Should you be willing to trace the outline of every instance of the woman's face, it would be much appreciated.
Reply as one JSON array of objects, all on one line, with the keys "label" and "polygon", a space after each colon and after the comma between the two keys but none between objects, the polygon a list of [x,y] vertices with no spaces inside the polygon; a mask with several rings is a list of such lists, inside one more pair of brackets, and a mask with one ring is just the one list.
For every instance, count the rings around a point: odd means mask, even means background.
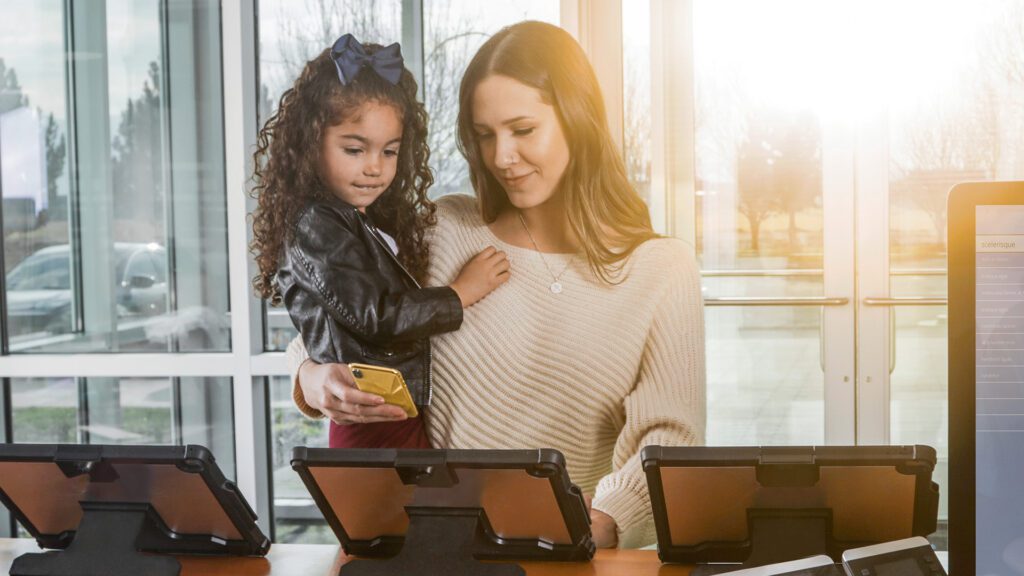
[{"label": "woman's face", "polygon": [[543,102],[540,91],[505,76],[490,75],[478,84],[473,94],[472,107],[473,126],[485,166],[503,187],[512,205],[521,210],[542,205],[553,197],[570,159],[569,147],[553,106]]}]

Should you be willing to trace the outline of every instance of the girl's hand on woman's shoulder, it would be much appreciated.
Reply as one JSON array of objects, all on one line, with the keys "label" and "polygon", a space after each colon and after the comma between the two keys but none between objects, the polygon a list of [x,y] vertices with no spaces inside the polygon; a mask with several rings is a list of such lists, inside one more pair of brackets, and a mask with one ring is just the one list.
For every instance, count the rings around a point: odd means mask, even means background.
[{"label": "girl's hand on woman's shoulder", "polygon": [[404,420],[408,417],[402,408],[384,403],[384,399],[377,395],[358,390],[347,364],[320,364],[308,359],[299,367],[299,383],[306,404],[312,408],[319,411],[336,424],[343,425]]}]

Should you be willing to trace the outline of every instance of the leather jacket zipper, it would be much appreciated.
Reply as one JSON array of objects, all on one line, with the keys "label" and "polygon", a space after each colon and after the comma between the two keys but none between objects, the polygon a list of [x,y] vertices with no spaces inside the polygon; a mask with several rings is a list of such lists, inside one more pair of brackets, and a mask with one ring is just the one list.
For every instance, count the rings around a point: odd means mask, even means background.
[{"label": "leather jacket zipper", "polygon": [[371,225],[363,215],[357,211],[357,213],[361,223],[374,239],[385,251],[394,263],[406,276],[414,284],[417,289],[422,287],[415,278],[411,274],[401,263],[391,249],[379,234],[375,226]]},{"label": "leather jacket zipper", "polygon": [[[383,239],[378,232],[376,226],[372,225],[362,213],[356,210],[357,217],[364,227],[389,256],[394,264],[398,267],[415,286],[417,289],[422,288],[420,284],[402,264],[392,250]],[[425,338],[426,360],[426,365],[424,383],[426,390],[426,401],[422,406],[430,406],[432,399],[432,349],[430,343],[429,338]]]}]

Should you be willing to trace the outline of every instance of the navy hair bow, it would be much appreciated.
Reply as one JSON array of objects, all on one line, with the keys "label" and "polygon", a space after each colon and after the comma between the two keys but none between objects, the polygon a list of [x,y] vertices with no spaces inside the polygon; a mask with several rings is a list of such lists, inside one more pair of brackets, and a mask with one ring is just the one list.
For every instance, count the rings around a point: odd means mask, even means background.
[{"label": "navy hair bow", "polygon": [[334,62],[338,72],[339,79],[343,85],[348,85],[365,66],[369,66],[382,78],[394,85],[399,83],[404,66],[399,44],[395,43],[380,49],[372,55],[367,54],[363,45],[350,34],[344,34],[334,44],[331,51],[331,57]]}]

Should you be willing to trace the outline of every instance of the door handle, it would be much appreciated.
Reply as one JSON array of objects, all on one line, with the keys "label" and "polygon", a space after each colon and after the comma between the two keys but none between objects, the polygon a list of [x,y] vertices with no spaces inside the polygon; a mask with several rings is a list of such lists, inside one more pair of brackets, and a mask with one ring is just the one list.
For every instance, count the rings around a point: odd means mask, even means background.
[{"label": "door handle", "polygon": [[[867,306],[942,306],[947,305],[949,299],[941,297],[907,296],[909,297],[873,298],[864,298],[862,302]],[[895,315],[891,314],[889,318],[890,326],[890,352],[889,375],[891,376],[895,369],[896,365],[896,346],[895,323]]]}]

